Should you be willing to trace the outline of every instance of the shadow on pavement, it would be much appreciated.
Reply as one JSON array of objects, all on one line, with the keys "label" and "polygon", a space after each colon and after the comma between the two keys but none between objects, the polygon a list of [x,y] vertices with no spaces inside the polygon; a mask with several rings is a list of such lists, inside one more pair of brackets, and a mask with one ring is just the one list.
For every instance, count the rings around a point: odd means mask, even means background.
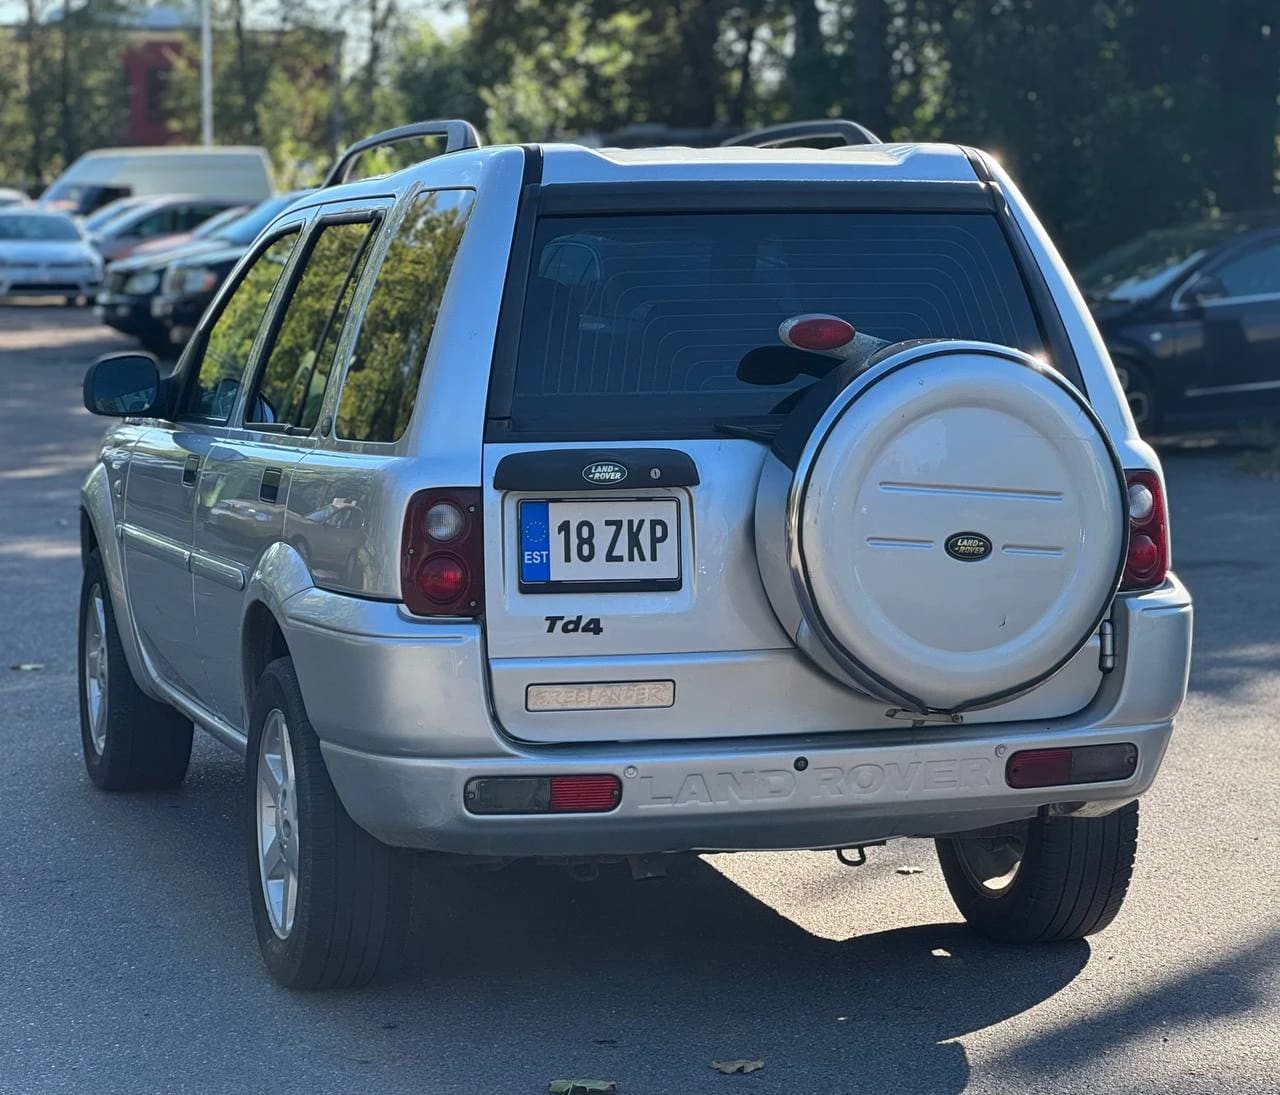
[{"label": "shadow on pavement", "polygon": [[[763,1057],[788,1091],[961,1092],[970,1079],[964,1047],[943,1042],[1028,1010],[1073,981],[1091,953],[1084,943],[1055,948],[1007,948],[985,943],[959,924],[928,924],[835,941],[810,935],[699,860],[689,860],[667,880],[635,883],[621,865],[585,885],[554,869],[522,864],[488,877],[448,871],[448,899],[434,904],[429,886],[415,923],[418,941],[437,950],[433,958],[419,955],[411,981],[443,999],[491,992],[515,1014],[565,1016],[583,1043],[601,1039],[636,1048],[642,1043],[660,1064],[666,1056],[704,1069],[711,1058]],[[490,1032],[492,1053],[528,1055],[527,1019],[511,1030]]]},{"label": "shadow on pavement", "polygon": [[274,987],[261,967],[252,937],[240,850],[237,761],[196,761],[186,790],[158,795],[105,797],[82,789],[111,853],[98,867],[119,873],[121,892],[136,893],[142,877],[149,879],[157,908],[184,909],[145,960],[175,973],[152,1005],[162,1011],[200,991],[191,970],[216,971],[219,998],[240,1000],[244,1013],[232,1019],[269,1044],[289,1031],[306,1031],[296,1050],[320,1076],[358,1065],[376,1070],[375,1090],[538,1092],[555,1076],[598,1076],[618,1080],[620,1092],[677,1095],[727,1083],[708,1068],[712,1059],[763,1058],[767,1068],[749,1081],[754,1092],[925,1092],[938,1095],[963,1092],[970,1081],[969,1060],[956,1038],[1033,1008],[1071,983],[1090,960],[1087,943],[1025,948],[987,944],[958,923],[923,924],[837,941],[811,935],[697,858],[678,859],[668,879],[635,883],[624,864],[604,867],[597,882],[579,883],[559,868],[525,863],[487,874],[424,855],[419,865],[410,958],[392,977],[361,991],[298,994]]}]

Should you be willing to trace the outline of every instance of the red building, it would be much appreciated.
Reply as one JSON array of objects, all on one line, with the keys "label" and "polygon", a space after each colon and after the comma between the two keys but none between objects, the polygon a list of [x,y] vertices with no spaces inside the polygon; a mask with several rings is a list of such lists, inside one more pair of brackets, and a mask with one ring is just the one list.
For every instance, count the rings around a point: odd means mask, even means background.
[{"label": "red building", "polygon": [[149,8],[130,24],[129,41],[122,59],[128,95],[128,124],[126,143],[130,145],[161,145],[174,142],[176,138],[169,125],[167,94],[170,75],[176,63],[191,47],[194,28],[187,13],[171,8]]}]

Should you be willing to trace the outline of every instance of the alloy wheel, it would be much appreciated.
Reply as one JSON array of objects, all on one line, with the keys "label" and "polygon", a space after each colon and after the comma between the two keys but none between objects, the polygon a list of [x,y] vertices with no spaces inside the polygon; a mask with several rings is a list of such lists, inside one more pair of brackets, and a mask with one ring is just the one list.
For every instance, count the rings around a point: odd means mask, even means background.
[{"label": "alloy wheel", "polygon": [[104,596],[100,585],[96,584],[90,590],[88,611],[84,626],[83,647],[81,657],[91,741],[94,750],[100,756],[105,752],[107,732],[108,656]]},{"label": "alloy wheel", "polygon": [[273,709],[267,716],[261,737],[257,767],[256,824],[260,876],[264,899],[273,930],[280,939],[287,939],[293,926],[299,887],[299,829],[295,772],[286,717],[280,709]]}]

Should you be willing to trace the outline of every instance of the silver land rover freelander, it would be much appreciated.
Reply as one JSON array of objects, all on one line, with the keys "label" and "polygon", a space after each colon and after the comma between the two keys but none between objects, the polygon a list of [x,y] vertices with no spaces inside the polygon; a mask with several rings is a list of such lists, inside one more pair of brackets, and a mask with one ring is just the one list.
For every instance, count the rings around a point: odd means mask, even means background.
[{"label": "silver land rover freelander", "polygon": [[[835,848],[847,859],[890,837],[932,837],[957,908],[979,933],[1007,941],[1072,940],[1106,927],[1120,908],[1135,862],[1139,797],[1154,781],[1188,682],[1192,602],[1172,572],[1163,473],[1137,432],[1094,324],[1054,247],[1008,176],[987,154],[955,145],[883,144],[853,122],[811,123],[748,135],[729,148],[613,150],[562,145],[482,147],[471,125],[450,120],[405,127],[353,145],[324,187],[296,201],[265,230],[218,293],[170,376],[143,354],[100,359],[85,377],[86,406],[117,419],[83,488],[80,707],[85,760],[93,783],[109,791],[177,786],[187,771],[194,723],[246,757],[242,817],[255,928],[270,973],[296,987],[364,983],[394,954],[407,929],[415,849],[480,858],[627,859],[649,871],[664,852]],[[390,176],[344,181],[368,148],[424,136],[444,138],[446,153]]]}]

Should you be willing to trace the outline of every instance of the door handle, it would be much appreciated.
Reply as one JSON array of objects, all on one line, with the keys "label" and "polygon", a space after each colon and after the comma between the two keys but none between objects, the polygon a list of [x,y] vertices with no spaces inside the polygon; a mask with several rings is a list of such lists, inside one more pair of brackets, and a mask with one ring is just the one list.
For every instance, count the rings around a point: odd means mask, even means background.
[{"label": "door handle", "polygon": [[194,486],[197,481],[201,462],[201,458],[195,454],[191,454],[186,457],[182,477],[182,482],[184,486]]},{"label": "door handle", "polygon": [[260,486],[259,497],[260,501],[274,504],[278,502],[280,485],[282,480],[282,468],[267,467],[263,472]]}]

